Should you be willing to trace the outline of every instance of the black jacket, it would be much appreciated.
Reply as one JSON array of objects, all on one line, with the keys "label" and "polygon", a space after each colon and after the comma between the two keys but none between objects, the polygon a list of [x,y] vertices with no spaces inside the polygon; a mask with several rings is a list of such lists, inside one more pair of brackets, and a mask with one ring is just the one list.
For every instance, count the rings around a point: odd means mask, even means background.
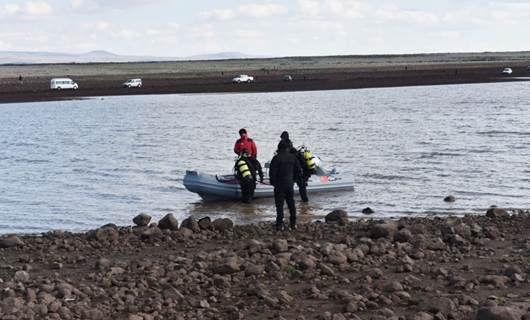
[{"label": "black jacket", "polygon": [[271,184],[276,187],[293,187],[294,182],[298,180],[302,175],[302,170],[300,166],[299,162],[294,154],[290,153],[289,150],[284,150],[279,152],[273,158],[270,165],[269,175]]}]

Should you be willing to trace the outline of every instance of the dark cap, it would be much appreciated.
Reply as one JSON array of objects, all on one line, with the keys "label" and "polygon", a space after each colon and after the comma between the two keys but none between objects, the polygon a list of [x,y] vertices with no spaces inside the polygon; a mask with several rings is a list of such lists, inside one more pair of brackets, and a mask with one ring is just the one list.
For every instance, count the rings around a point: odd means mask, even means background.
[{"label": "dark cap", "polygon": [[239,134],[242,135],[243,134],[247,134],[247,132],[245,128],[243,128],[239,130]]},{"label": "dark cap", "polygon": [[289,133],[287,131],[283,131],[280,136],[281,139],[284,140],[289,140]]}]

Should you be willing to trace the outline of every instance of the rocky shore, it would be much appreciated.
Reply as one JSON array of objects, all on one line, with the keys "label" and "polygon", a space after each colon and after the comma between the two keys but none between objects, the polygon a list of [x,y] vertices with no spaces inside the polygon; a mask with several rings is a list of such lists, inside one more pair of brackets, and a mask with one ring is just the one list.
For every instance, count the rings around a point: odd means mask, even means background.
[{"label": "rocky shore", "polygon": [[349,222],[346,211],[337,210],[329,214],[325,220],[302,225],[295,231],[275,232],[271,223],[235,226],[229,219],[189,218],[180,223],[170,214],[155,223],[145,213],[134,218],[135,226],[121,227],[110,224],[85,233],[75,234],[63,231],[53,231],[37,236],[0,236],[0,319],[124,319],[135,320],[166,319],[382,319],[432,320],[457,319],[484,320],[528,320],[530,303],[530,213],[522,211],[515,213],[492,207],[484,216],[413,218],[394,220],[363,219]]}]

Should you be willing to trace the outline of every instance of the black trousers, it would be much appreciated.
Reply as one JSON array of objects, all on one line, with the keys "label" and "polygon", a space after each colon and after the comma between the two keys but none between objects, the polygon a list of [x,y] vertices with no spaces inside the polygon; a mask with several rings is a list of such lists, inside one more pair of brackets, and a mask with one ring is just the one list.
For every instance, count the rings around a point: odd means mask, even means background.
[{"label": "black trousers", "polygon": [[244,178],[240,179],[240,183],[242,198],[243,202],[248,203],[250,203],[253,198],[256,185],[254,179],[250,178],[246,177],[248,178]]},{"label": "black trousers", "polygon": [[294,190],[292,185],[289,187],[282,186],[274,188],[274,195],[276,208],[277,212],[276,225],[278,226],[283,225],[284,213],[283,209],[284,201],[286,202],[290,213],[290,225],[295,227],[296,223],[296,209],[294,199]]},{"label": "black trousers", "polygon": [[307,178],[301,177],[303,178],[298,178],[300,179],[296,181],[297,187],[298,185],[300,195],[303,202],[308,202],[308,198],[306,186],[307,182]]}]

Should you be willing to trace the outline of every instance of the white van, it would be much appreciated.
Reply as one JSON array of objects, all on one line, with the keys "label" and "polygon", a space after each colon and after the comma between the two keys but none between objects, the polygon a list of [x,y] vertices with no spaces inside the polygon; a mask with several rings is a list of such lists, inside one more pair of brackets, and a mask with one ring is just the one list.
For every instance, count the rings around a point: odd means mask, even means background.
[{"label": "white van", "polygon": [[73,81],[72,79],[68,78],[52,78],[50,82],[50,89],[55,90],[70,89],[77,90],[78,88],[78,84]]},{"label": "white van", "polygon": [[142,81],[140,78],[137,78],[133,79],[129,79],[121,85],[124,87],[130,88],[135,87],[139,88],[142,87]]}]

